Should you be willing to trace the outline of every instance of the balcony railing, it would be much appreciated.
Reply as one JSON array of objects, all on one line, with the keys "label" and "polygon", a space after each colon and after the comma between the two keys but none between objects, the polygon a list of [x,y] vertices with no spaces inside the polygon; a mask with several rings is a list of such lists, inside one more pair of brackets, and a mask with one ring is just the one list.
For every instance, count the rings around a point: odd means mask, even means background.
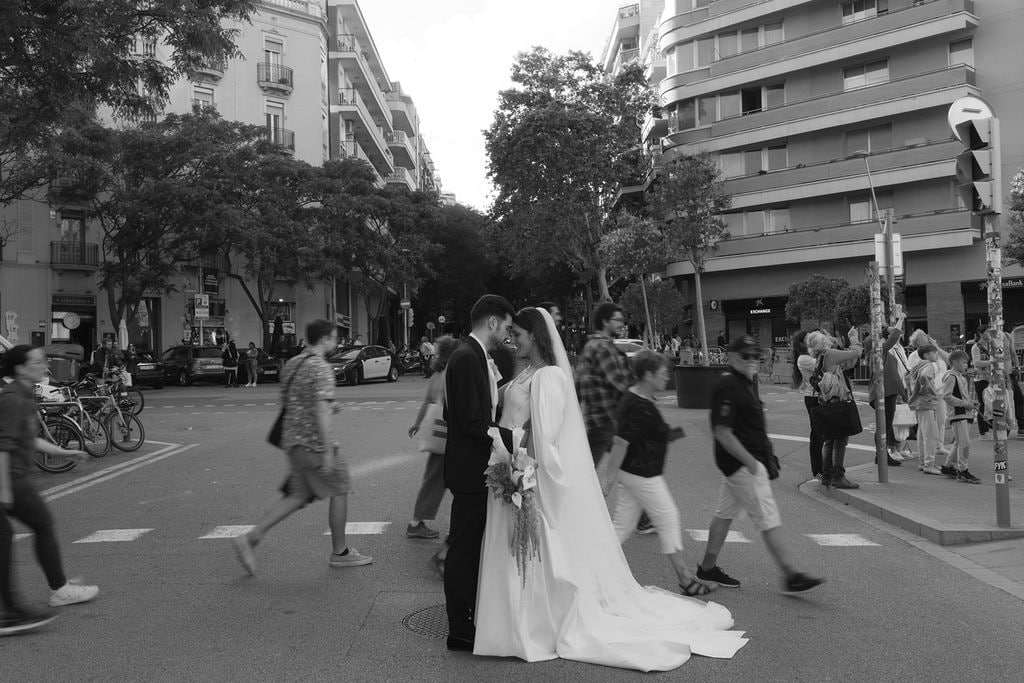
[{"label": "balcony railing", "polygon": [[56,268],[84,269],[89,270],[99,268],[99,244],[73,241],[52,241],[50,245],[50,261],[52,266]]},{"label": "balcony railing", "polygon": [[403,131],[397,130],[392,133],[386,133],[385,138],[388,143],[411,145],[411,142],[408,135]]},{"label": "balcony railing", "polygon": [[267,127],[264,134],[267,139],[282,146],[287,150],[291,152],[295,152],[295,135],[293,131],[287,129],[276,127]]},{"label": "balcony railing", "polygon": [[268,89],[273,89],[287,94],[292,92],[294,84],[293,73],[293,69],[284,65],[267,62],[257,63],[257,80],[259,88]]},{"label": "balcony railing", "polygon": [[405,184],[412,188],[415,188],[416,182],[409,170],[403,167],[396,167],[394,172],[387,175],[386,180],[389,183],[400,183]]},{"label": "balcony railing", "polygon": [[634,49],[621,50],[615,65],[615,70],[617,71],[625,65],[637,60],[639,56],[639,49],[633,48]]},{"label": "balcony railing", "polygon": [[222,78],[227,68],[226,60],[214,61],[210,60],[197,67],[193,73],[195,76],[206,77],[215,81]]}]

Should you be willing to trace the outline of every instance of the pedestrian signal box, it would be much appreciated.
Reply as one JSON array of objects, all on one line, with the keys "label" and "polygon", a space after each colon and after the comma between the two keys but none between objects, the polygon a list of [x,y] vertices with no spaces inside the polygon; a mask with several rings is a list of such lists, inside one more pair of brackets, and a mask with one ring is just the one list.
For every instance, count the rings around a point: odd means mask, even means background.
[{"label": "pedestrian signal box", "polygon": [[964,203],[972,212],[980,214],[1000,214],[1002,208],[1001,163],[999,141],[999,121],[995,116],[964,121],[955,126],[956,133],[966,149],[956,158],[956,180],[959,193]]}]

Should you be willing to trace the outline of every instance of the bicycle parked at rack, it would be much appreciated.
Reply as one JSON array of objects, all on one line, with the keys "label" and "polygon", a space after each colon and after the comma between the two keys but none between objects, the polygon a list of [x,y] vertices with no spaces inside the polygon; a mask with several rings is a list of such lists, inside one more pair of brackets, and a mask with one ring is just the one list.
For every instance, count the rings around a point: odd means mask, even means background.
[{"label": "bicycle parked at rack", "polygon": [[[40,425],[37,436],[65,449],[72,450],[85,450],[85,437],[76,422],[70,418],[62,415],[46,415],[40,409]],[[36,451],[34,457],[34,463],[41,470],[52,473],[59,473],[68,471],[77,466],[79,460]]]}]

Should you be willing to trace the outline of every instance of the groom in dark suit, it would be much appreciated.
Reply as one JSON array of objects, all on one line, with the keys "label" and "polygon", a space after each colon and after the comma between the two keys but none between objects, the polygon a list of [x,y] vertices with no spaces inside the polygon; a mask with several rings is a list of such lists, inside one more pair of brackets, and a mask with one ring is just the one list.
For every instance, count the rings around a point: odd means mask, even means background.
[{"label": "groom in dark suit", "polygon": [[486,430],[494,424],[497,401],[497,382],[500,378],[496,365],[487,355],[509,336],[514,308],[505,298],[486,294],[476,302],[471,311],[472,332],[453,354],[447,365],[445,417],[448,427],[444,466],[445,483],[453,495],[450,522],[449,548],[445,564],[444,585],[449,626],[448,649],[472,651],[475,633],[474,616],[481,549],[486,519],[487,490],[484,475],[492,445]]}]

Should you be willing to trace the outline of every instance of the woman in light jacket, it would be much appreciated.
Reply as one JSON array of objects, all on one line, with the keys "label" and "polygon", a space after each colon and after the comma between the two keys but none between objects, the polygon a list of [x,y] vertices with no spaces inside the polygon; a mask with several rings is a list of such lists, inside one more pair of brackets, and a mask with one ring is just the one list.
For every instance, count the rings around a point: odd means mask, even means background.
[{"label": "woman in light jacket", "polygon": [[[809,332],[803,330],[796,333],[792,339],[792,358],[794,358],[792,380],[792,388],[800,390],[804,397],[804,403],[810,420],[811,410],[818,402],[815,389],[809,384],[809,380],[815,369],[816,359],[811,357],[806,341]],[[824,439],[815,431],[813,422],[811,422],[809,436],[809,453],[812,476],[820,481],[822,477],[822,456]]]},{"label": "woman in light jacket", "polygon": [[[823,395],[819,393],[818,400],[827,401],[834,397],[844,400],[851,398],[851,392],[843,373],[846,368],[853,367],[862,355],[862,348],[857,330],[853,328],[850,333],[850,347],[844,350],[835,348],[835,339],[822,332],[812,332],[807,335],[806,344],[816,365],[819,359],[823,357],[823,373],[834,375],[834,381],[830,378],[819,385],[823,388],[830,387]],[[826,487],[849,489],[859,488],[859,485],[847,479],[844,463],[848,437],[824,440],[822,456],[822,475],[821,484]]]}]

